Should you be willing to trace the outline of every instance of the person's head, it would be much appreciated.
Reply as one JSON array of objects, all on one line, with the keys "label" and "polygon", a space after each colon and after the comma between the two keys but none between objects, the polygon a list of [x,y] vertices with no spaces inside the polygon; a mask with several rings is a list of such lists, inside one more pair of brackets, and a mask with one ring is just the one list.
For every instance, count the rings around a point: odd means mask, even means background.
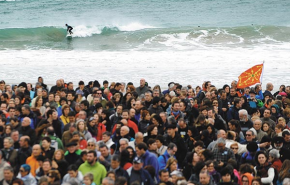
[{"label": "person's head", "polygon": [[59,149],[55,151],[54,154],[53,159],[57,161],[63,160],[64,158],[64,151],[61,149]]},{"label": "person's head", "polygon": [[71,142],[66,145],[68,152],[72,154],[73,153],[75,153],[77,144],[76,142]]},{"label": "person's head", "polygon": [[106,145],[100,145],[99,147],[99,151],[100,151],[102,156],[105,157],[107,157],[108,156],[110,151],[109,150],[108,146]]},{"label": "person's head", "polygon": [[40,140],[42,140],[42,146],[45,150],[46,149],[50,148],[51,142],[51,138],[49,137],[44,137]]},{"label": "person's head", "polygon": [[136,148],[134,149],[136,149],[136,153],[138,157],[141,157],[146,151],[148,149],[146,144],[142,142],[138,144],[137,144]]},{"label": "person's head", "polygon": [[231,144],[230,148],[234,153],[235,154],[239,153],[238,152],[239,147],[238,143],[235,142]]},{"label": "person's head", "polygon": [[120,133],[121,137],[125,137],[128,133],[129,135],[130,130],[128,126],[122,126],[120,130]]},{"label": "person's head", "polygon": [[239,117],[240,121],[245,122],[248,120],[248,114],[247,110],[243,109],[242,109],[240,110],[239,111]]},{"label": "person's head", "polygon": [[[24,185],[24,182],[20,179],[16,178],[18,179],[13,180],[12,185]],[[43,184],[38,184],[41,185],[45,185]],[[46,185],[48,185],[47,183]]]},{"label": "person's head", "polygon": [[33,145],[32,151],[32,155],[36,158],[37,157],[41,154],[41,146],[38,144],[34,144],[36,145]]},{"label": "person's head", "polygon": [[21,124],[22,127],[26,127],[30,126],[31,121],[29,117],[24,117]]},{"label": "person's head", "polygon": [[253,131],[252,130],[248,130],[246,133],[246,140],[249,142],[254,140],[256,136],[255,135]]},{"label": "person's head", "polygon": [[112,179],[109,177],[105,177],[102,181],[102,185],[114,185],[115,184],[113,179]]},{"label": "person's head", "polygon": [[220,174],[221,172],[221,176],[222,182],[226,182],[227,183],[231,182],[231,175],[232,173],[230,168],[226,167],[225,167],[221,170]]},{"label": "person's head", "polygon": [[141,158],[137,157],[136,156],[133,160],[133,169],[136,171],[142,170],[141,169],[143,166],[143,162]]},{"label": "person's head", "polygon": [[174,157],[170,157],[167,161],[166,166],[165,168],[169,170],[171,172],[175,170],[177,170],[177,161]]},{"label": "person's head", "polygon": [[119,147],[120,151],[121,151],[126,149],[129,145],[129,140],[126,138],[121,138],[119,141],[120,149]]},{"label": "person's head", "polygon": [[262,125],[262,129],[264,132],[268,132],[270,128],[270,124],[268,122],[264,122]]},{"label": "person's head", "polygon": [[258,151],[255,156],[255,158],[256,164],[263,165],[268,161],[268,155],[263,151]]},{"label": "person's head", "polygon": [[29,136],[21,136],[19,140],[19,143],[20,147],[27,148],[29,146],[30,140]]},{"label": "person's head", "polygon": [[169,180],[169,172],[165,169],[161,169],[163,170],[160,170],[158,174],[159,174],[159,178],[161,182],[168,182]]},{"label": "person's head", "polygon": [[161,145],[164,145],[164,139],[162,135],[157,135],[156,140],[156,144],[158,149],[163,146]]},{"label": "person's head", "polygon": [[142,142],[143,142],[144,137],[142,132],[137,132],[135,135],[135,143],[138,144]]},{"label": "person's head", "polygon": [[167,132],[168,136],[173,137],[175,135],[176,129],[176,125],[177,124],[173,123],[167,126]]},{"label": "person's head", "polygon": [[46,158],[43,162],[42,168],[44,172],[47,172],[52,169],[52,164],[51,160],[47,159]]},{"label": "person's head", "polygon": [[84,175],[83,180],[84,184],[87,185],[91,185],[93,183],[94,179],[94,175],[92,173],[88,173]]},{"label": "person's head", "polygon": [[201,185],[208,185],[210,181],[211,175],[206,171],[201,171],[199,174],[199,181]]},{"label": "person's head", "polygon": [[224,138],[218,138],[217,141],[217,145],[220,152],[223,152],[225,149],[225,145],[226,143]]},{"label": "person's head", "polygon": [[103,134],[102,132],[102,141],[106,142],[110,139],[111,133],[107,131],[106,130]]},{"label": "person's head", "polygon": [[97,159],[97,155],[96,152],[97,151],[92,150],[88,151],[87,156],[87,161],[90,165],[94,165]]},{"label": "person's head", "polygon": [[106,177],[108,177],[112,179],[114,182],[116,178],[115,172],[113,171],[108,171]]},{"label": "person's head", "polygon": [[25,177],[26,176],[30,173],[31,167],[27,164],[23,164],[23,166],[22,164],[19,170],[19,171],[21,175],[21,177]]},{"label": "person's head", "polygon": [[276,149],[272,149],[271,151],[270,149],[269,156],[269,162],[271,162],[271,163],[275,160],[280,158],[280,154],[278,150]]},{"label": "person's head", "polygon": [[253,126],[256,131],[259,131],[261,129],[262,125],[262,121],[259,119],[257,119],[253,122]]},{"label": "person's head", "polygon": [[74,164],[72,164],[68,166],[67,171],[68,173],[71,178],[76,178],[78,174],[78,167]]},{"label": "person's head", "polygon": [[3,144],[5,149],[9,149],[13,146],[14,142],[12,138],[10,137],[6,137],[5,139],[4,137],[4,141]]},{"label": "person's head", "polygon": [[115,154],[111,157],[111,168],[113,169],[117,169],[120,165],[120,160],[121,160],[119,155]]},{"label": "person's head", "polygon": [[252,181],[252,185],[262,185],[261,178],[259,177],[255,177]]},{"label": "person's head", "polygon": [[3,172],[4,170],[4,177],[5,181],[9,182],[13,179],[14,173],[14,171],[13,167],[9,166],[5,166]]},{"label": "person's head", "polygon": [[167,151],[170,156],[174,156],[177,151],[177,147],[176,144],[172,143],[169,143],[168,148],[167,146]]},{"label": "person's head", "polygon": [[264,115],[263,113],[264,118],[270,118],[271,114],[271,110],[267,108],[267,109],[264,110]]}]

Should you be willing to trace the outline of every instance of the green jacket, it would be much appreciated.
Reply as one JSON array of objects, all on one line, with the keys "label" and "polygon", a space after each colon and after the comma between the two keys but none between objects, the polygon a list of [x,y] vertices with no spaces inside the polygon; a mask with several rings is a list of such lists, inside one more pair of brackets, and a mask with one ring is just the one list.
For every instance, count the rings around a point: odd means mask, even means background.
[{"label": "green jacket", "polygon": [[88,173],[92,173],[94,177],[94,181],[96,185],[100,185],[102,184],[102,180],[106,177],[107,172],[104,166],[97,161],[96,161],[94,165],[90,165],[87,161],[81,165],[78,170],[84,175]]}]

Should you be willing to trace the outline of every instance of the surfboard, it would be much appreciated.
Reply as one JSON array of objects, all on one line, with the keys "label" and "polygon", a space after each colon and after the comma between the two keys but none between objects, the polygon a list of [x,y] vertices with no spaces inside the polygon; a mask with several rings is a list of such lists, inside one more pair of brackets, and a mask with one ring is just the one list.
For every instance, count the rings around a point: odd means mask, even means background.
[{"label": "surfboard", "polygon": [[66,36],[67,37],[65,38],[72,39],[72,34],[71,34],[68,32]]}]

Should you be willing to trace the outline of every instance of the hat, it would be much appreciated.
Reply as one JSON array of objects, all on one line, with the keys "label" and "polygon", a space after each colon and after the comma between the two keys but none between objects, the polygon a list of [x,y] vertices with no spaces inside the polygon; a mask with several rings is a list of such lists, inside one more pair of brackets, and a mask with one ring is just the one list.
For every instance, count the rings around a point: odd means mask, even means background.
[{"label": "hat", "polygon": [[257,151],[258,147],[258,144],[256,142],[252,141],[253,142],[249,142],[246,147],[249,152],[253,152]]},{"label": "hat", "polygon": [[288,129],[284,129],[282,132],[282,136],[284,137],[284,135],[290,135],[290,131]]},{"label": "hat", "polygon": [[141,158],[137,157],[136,156],[133,160],[133,163],[139,164],[143,162],[142,161]]},{"label": "hat", "polygon": [[91,121],[95,120],[95,117],[92,117],[88,120]]},{"label": "hat", "polygon": [[177,127],[176,124],[172,123],[173,124],[169,124],[167,127],[167,129],[175,129]]},{"label": "hat", "polygon": [[250,90],[249,94],[254,93],[252,94],[256,94],[257,93],[253,90]]},{"label": "hat", "polygon": [[77,143],[73,142],[69,142],[71,143],[66,144],[66,147],[77,146]]},{"label": "hat", "polygon": [[280,92],[279,95],[283,96],[287,96],[287,93],[283,92]]},{"label": "hat", "polygon": [[276,144],[280,144],[284,142],[284,141],[283,137],[281,137],[277,136],[273,138],[273,143]]}]

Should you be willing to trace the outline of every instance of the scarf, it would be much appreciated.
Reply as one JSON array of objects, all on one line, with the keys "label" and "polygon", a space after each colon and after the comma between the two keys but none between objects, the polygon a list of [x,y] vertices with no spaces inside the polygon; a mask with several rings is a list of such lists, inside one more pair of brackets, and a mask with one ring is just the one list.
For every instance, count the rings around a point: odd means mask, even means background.
[{"label": "scarf", "polygon": [[262,179],[264,177],[268,177],[268,170],[271,166],[271,163],[266,162],[262,165],[257,165],[256,168],[258,177],[259,175]]}]

